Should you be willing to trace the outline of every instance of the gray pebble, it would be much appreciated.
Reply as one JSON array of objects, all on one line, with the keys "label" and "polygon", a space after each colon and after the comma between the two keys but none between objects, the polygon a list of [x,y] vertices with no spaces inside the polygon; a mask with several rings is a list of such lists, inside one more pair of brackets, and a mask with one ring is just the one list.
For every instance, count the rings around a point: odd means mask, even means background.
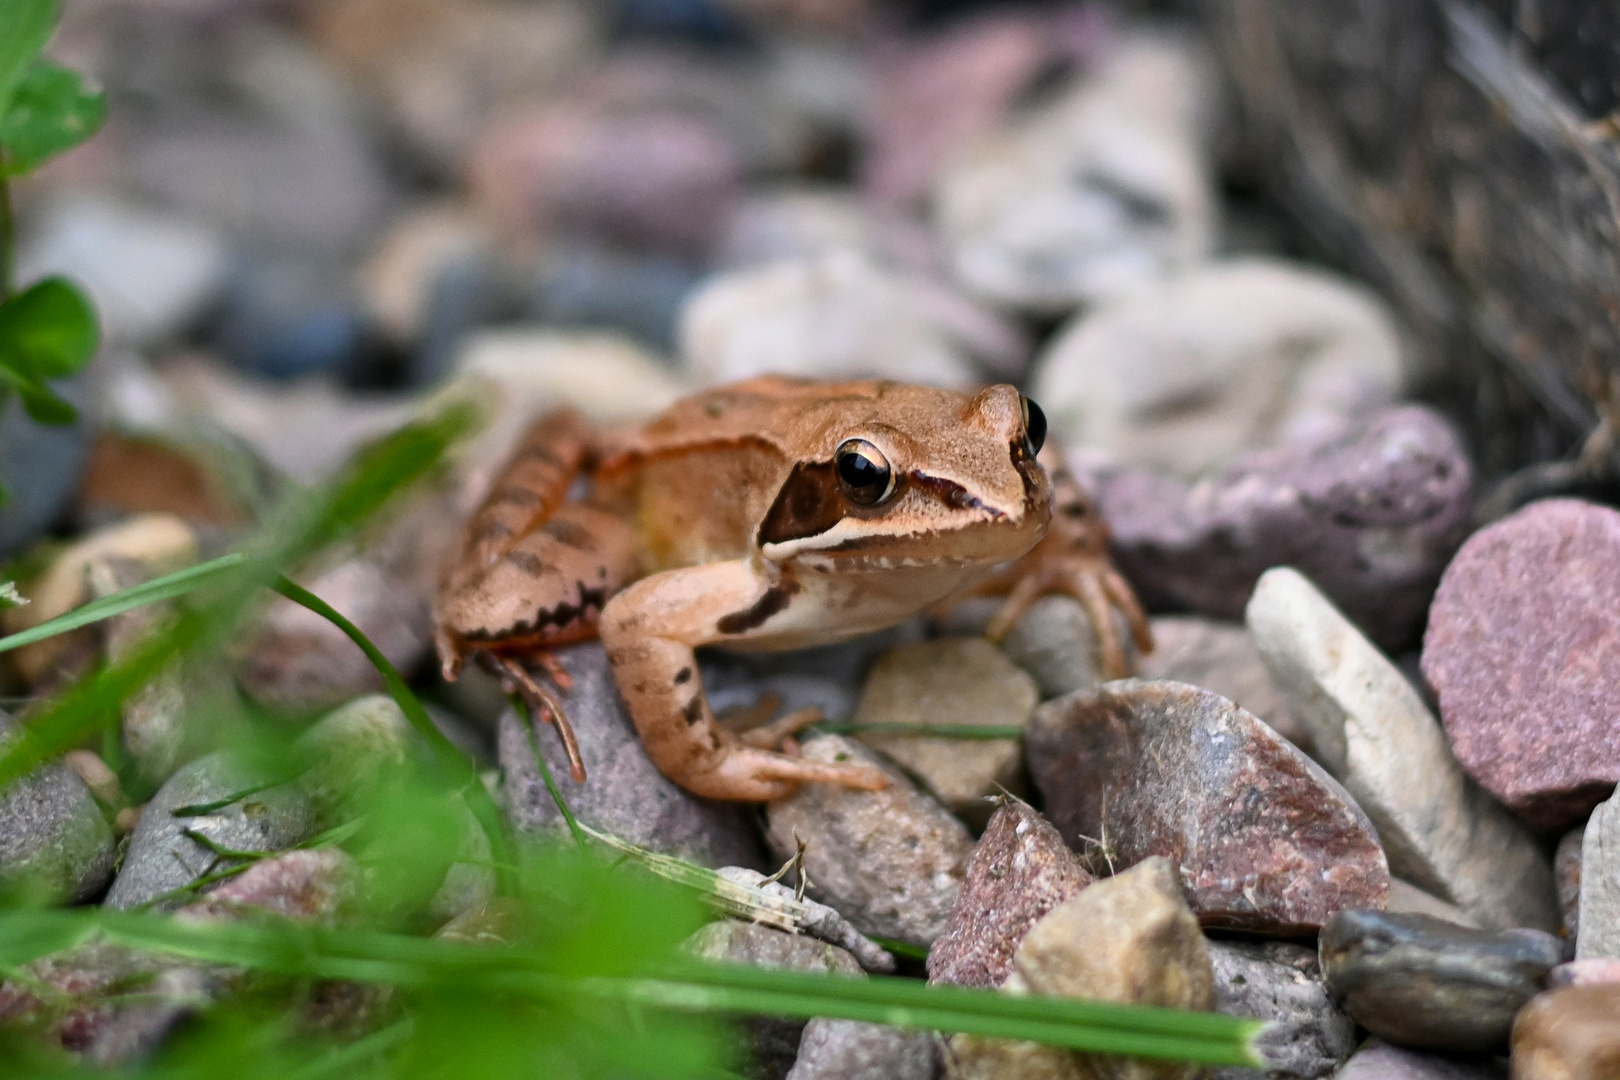
[{"label": "gray pebble", "polygon": [[[1289,1077],[1317,1078],[1329,1074],[1350,1056],[1356,1045],[1356,1023],[1333,1003],[1322,980],[1318,959],[1309,949],[1295,944],[1209,941],[1208,948],[1214,972],[1218,1012],[1272,1021],[1275,1026],[1262,1038],[1262,1050],[1272,1067],[1264,1074],[1274,1078]],[[1213,1080],[1240,1080],[1261,1075],[1260,1071],[1241,1068],[1216,1069]]]},{"label": "gray pebble", "polygon": [[817,1018],[806,1024],[799,1046],[798,1057],[785,1080],[934,1080],[940,1073],[942,1063],[938,1044],[933,1032],[905,1030],[844,1020]]},{"label": "gray pebble", "polygon": [[1364,1044],[1335,1076],[1333,1080],[1505,1080],[1506,1072],[1487,1059],[1477,1059],[1465,1062],[1393,1046],[1374,1039]]},{"label": "gray pebble", "polygon": [[588,779],[582,784],[574,783],[557,732],[542,723],[531,733],[513,710],[505,713],[499,723],[499,755],[510,817],[519,830],[554,833],[564,827],[562,818],[536,766],[532,746],[537,741],[552,776],[569,807],[583,823],[637,844],[714,867],[732,865],[765,868],[752,811],[742,805],[714,802],[691,795],[663,776],[649,759],[617,693],[609,663],[599,642],[559,649],[556,655],[573,679],[572,690],[558,694],[579,741]]},{"label": "gray pebble", "polygon": [[[107,906],[119,909],[136,907],[172,893],[208,873],[234,865],[183,834],[188,830],[200,833],[221,847],[241,851],[283,851],[316,832],[316,814],[307,795],[293,783],[251,793],[210,813],[179,817],[172,813],[178,808],[220,800],[263,783],[265,778],[221,751],[193,762],[176,772],[145,807],[134,833],[122,867],[106,900]],[[181,896],[164,900],[156,906],[169,910],[183,906],[189,897]]]},{"label": "gray pebble", "polygon": [[[112,831],[88,788],[76,773],[62,763],[53,761],[6,787],[0,795],[0,892],[16,891],[26,898],[54,902],[87,900],[103,888],[113,868],[114,850]],[[0,712],[0,745],[8,743],[17,726],[14,720]]]},{"label": "gray pebble", "polygon": [[1548,971],[1562,959],[1563,945],[1552,935],[1532,930],[1486,931],[1469,929],[1426,916],[1346,909],[1324,926],[1318,942],[1328,989],[1347,1012],[1372,1033],[1395,1044],[1415,1048],[1477,1053],[1505,1051],[1515,1013],[1540,990]]}]

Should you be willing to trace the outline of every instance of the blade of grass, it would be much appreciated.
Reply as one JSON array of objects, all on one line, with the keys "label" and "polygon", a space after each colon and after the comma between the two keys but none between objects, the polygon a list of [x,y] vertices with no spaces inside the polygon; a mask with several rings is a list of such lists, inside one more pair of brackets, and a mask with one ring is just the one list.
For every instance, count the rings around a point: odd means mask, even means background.
[{"label": "blade of grass", "polygon": [[1218,1064],[1265,1066],[1253,1043],[1266,1024],[1223,1015],[942,986],[890,977],[849,978],[722,964],[687,958],[658,963],[652,975],[571,979],[553,973],[545,950],[518,946],[496,947],[386,933],[270,923],[199,924],[105,912],[20,912],[7,920],[61,936],[62,923],[98,926],[106,940],[206,961],[293,975],[390,983],[410,987],[459,987],[466,992],[523,994],[541,1001],[576,1002],[583,997],[620,1004],[800,1017],[823,1016],[875,1023],[1043,1042],[1072,1049]]},{"label": "blade of grass", "polygon": [[137,608],[184,595],[243,567],[247,557],[238,551],[140,584],[87,604],[29,629],[0,639],[0,654],[107,619]]},{"label": "blade of grass", "polygon": [[537,768],[550,795],[562,816],[577,847],[584,849],[588,846],[585,834],[559,789],[541,751],[538,735],[526,701],[519,695],[510,695],[509,700],[524,727]]},{"label": "blade of grass", "polygon": [[513,860],[501,815],[475,767],[434,724],[419,701],[392,664],[353,623],[321,599],[282,575],[278,575],[270,587],[279,594],[328,620],[360,647],[381,676],[388,692],[432,751],[441,768],[460,787],[464,800],[489,840],[499,890],[505,895],[514,895],[517,881],[509,868]]}]

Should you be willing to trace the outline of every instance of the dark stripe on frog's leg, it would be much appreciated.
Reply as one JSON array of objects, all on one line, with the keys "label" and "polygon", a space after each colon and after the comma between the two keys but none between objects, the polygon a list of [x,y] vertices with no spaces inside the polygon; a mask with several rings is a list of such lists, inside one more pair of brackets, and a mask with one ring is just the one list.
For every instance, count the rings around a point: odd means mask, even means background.
[{"label": "dark stripe on frog's leg", "polygon": [[541,577],[555,568],[548,565],[541,557],[530,551],[518,549],[507,553],[504,560],[513,565],[523,572],[533,577]]},{"label": "dark stripe on frog's leg", "polygon": [[762,625],[770,618],[786,608],[792,595],[800,591],[798,583],[790,579],[783,580],[767,588],[764,594],[749,608],[723,616],[718,621],[716,625],[720,633],[727,635],[743,634]]},{"label": "dark stripe on frog's leg", "polygon": [[563,545],[585,551],[595,550],[594,539],[589,531],[574,522],[559,518],[547,522],[539,531],[554,538]]},{"label": "dark stripe on frog's leg", "polygon": [[501,504],[529,508],[543,505],[546,501],[543,494],[532,487],[508,484],[492,491],[486,499],[485,506],[492,507]]}]

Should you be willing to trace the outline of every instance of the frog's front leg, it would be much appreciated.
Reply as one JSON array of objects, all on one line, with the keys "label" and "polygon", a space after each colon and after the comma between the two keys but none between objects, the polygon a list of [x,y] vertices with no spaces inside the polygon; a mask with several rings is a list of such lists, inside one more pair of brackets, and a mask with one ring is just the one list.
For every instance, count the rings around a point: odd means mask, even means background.
[{"label": "frog's front leg", "polygon": [[717,723],[704,693],[694,653],[695,646],[748,638],[789,604],[795,591],[791,581],[772,581],[765,572],[742,560],[665,571],[645,578],[610,599],[598,626],[619,686],[649,756],[661,771],[680,786],[700,796],[729,801],[768,801],[788,796],[802,783],[823,783],[876,791],[888,785],[883,773],[868,766],[819,763],[748,745]]}]

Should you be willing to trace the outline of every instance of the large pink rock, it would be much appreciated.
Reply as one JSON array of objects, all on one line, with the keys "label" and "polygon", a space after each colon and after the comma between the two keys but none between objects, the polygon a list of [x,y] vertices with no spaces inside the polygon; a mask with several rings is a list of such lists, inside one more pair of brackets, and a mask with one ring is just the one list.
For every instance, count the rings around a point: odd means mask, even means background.
[{"label": "large pink rock", "polygon": [[1446,569],[1431,607],[1422,658],[1423,673],[1438,694],[1442,719],[1459,761],[1485,788],[1536,827],[1550,832],[1571,826],[1611,793],[1620,777],[1620,512],[1578,500],[1556,499],[1535,503],[1470,537]]}]

